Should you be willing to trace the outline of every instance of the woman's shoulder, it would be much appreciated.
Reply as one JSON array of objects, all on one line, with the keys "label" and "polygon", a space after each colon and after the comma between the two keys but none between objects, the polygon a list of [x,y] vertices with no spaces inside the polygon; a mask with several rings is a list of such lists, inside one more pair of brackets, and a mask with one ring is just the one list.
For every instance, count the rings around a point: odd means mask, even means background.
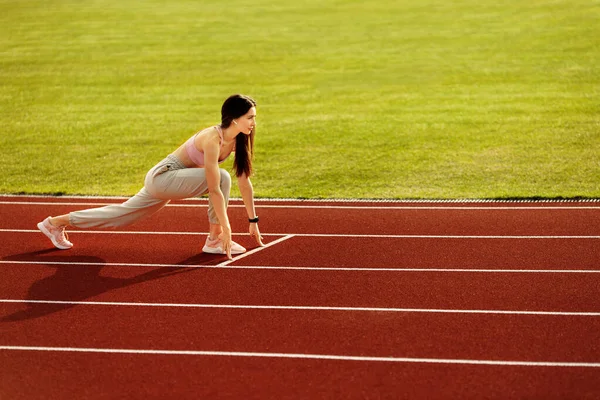
[{"label": "woman's shoulder", "polygon": [[201,130],[195,133],[192,137],[193,138],[197,141],[204,142],[211,142],[215,140],[218,142],[220,139],[220,135],[217,126],[211,126],[213,127],[208,127]]},{"label": "woman's shoulder", "polygon": [[216,124],[215,126],[208,127],[203,129],[199,131],[194,135],[199,136],[200,136],[204,138],[211,138],[215,137],[220,138],[220,135],[219,128]]}]

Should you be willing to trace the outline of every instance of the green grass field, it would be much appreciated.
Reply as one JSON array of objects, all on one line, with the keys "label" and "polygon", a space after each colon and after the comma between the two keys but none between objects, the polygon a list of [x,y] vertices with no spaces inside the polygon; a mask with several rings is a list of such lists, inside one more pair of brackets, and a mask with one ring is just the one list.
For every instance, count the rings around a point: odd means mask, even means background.
[{"label": "green grass field", "polygon": [[248,93],[259,102],[255,186],[256,197],[351,198],[600,198],[600,0],[390,0],[356,1],[349,0],[159,1],[107,0],[85,1],[0,0],[0,193],[52,193],[98,195],[131,195],[141,187],[146,171],[199,129],[219,122],[221,102],[231,93]]}]

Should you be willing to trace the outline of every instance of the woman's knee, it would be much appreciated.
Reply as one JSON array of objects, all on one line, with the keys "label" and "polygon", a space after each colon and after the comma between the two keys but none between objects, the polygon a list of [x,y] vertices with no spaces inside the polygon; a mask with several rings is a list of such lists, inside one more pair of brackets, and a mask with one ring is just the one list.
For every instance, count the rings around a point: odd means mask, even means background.
[{"label": "woman's knee", "polygon": [[228,171],[224,169],[220,168],[220,178],[221,176],[220,184],[221,190],[224,191],[230,192],[231,187],[232,183],[231,177]]}]

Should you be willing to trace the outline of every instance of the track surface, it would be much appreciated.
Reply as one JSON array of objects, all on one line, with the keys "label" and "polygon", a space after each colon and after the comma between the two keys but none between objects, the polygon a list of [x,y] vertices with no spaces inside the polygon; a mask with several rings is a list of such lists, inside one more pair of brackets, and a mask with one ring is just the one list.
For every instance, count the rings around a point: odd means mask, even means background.
[{"label": "track surface", "polygon": [[600,397],[600,204],[595,202],[445,203],[257,201],[266,248],[256,248],[245,233],[245,213],[239,201],[230,202],[234,239],[250,250],[232,261],[199,252],[206,235],[206,200],[177,201],[146,220],[118,231],[70,230],[73,250],[57,251],[34,226],[46,216],[122,201],[118,199],[23,197],[0,197],[0,399],[236,398],[251,399],[363,398],[508,399],[591,399]]}]

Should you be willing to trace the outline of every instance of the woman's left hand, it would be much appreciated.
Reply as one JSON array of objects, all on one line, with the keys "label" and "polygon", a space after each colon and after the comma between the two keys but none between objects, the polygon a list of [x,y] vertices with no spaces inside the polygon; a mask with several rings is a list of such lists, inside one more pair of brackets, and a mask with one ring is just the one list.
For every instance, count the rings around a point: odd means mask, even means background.
[{"label": "woman's left hand", "polygon": [[264,246],[262,239],[263,239],[261,235],[258,227],[258,223],[250,223],[249,230],[250,236],[255,239],[259,246]]}]

